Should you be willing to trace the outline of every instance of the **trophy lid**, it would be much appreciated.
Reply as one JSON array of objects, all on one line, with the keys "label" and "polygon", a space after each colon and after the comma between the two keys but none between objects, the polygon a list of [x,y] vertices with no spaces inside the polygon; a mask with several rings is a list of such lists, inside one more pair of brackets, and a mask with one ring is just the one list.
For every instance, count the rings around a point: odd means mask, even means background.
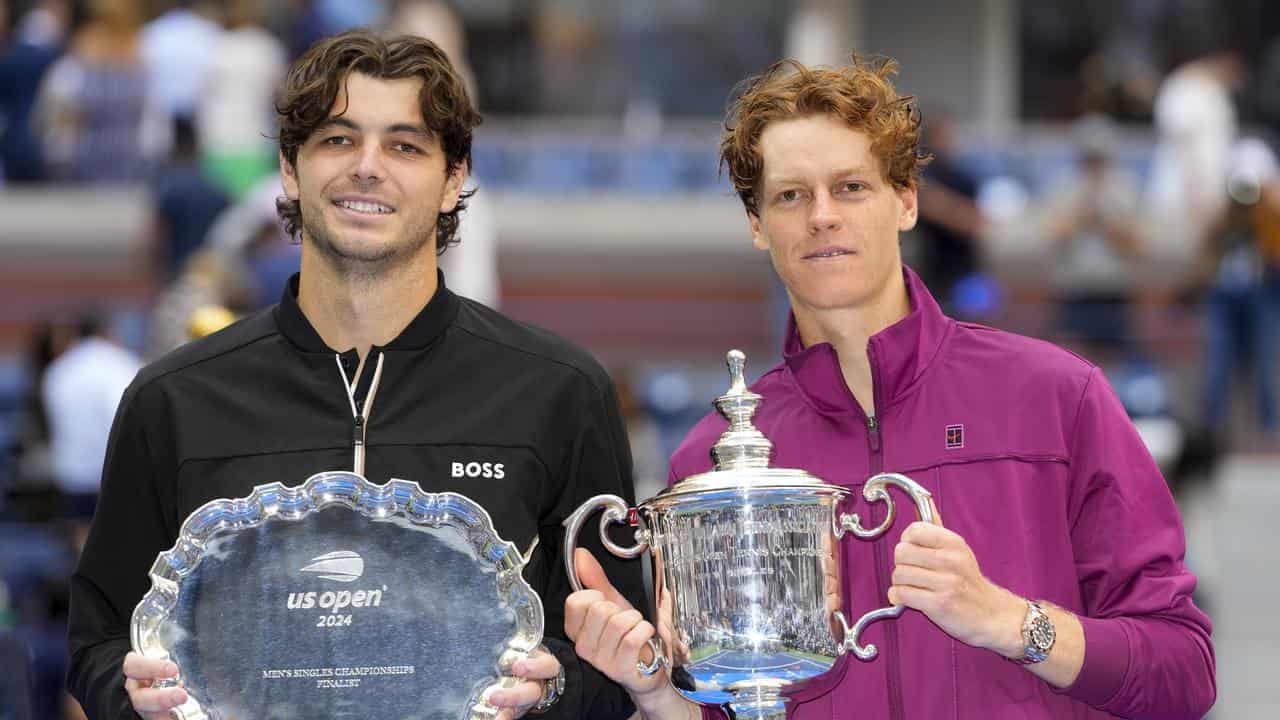
[{"label": "trophy lid", "polygon": [[676,483],[645,503],[696,493],[726,490],[822,488],[831,491],[847,492],[842,488],[831,485],[801,469],[773,468],[769,466],[773,450],[772,442],[754,426],[752,419],[763,398],[747,388],[744,374],[746,357],[742,351],[734,349],[727,352],[726,361],[730,375],[730,388],[712,403],[730,424],[710,451],[716,467],[711,471],[688,477]]}]

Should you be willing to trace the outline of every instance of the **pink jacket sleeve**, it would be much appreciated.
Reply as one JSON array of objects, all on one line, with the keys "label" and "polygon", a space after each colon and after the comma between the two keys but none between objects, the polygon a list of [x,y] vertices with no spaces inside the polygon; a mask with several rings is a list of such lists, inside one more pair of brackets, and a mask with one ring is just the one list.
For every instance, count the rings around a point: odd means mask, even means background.
[{"label": "pink jacket sleeve", "polygon": [[1191,602],[1197,578],[1184,566],[1185,538],[1179,513],[1159,471],[1120,402],[1096,368],[1087,384],[1071,433],[1071,470],[1074,484],[1072,544],[1084,606],[1085,659],[1076,683],[1062,692],[1092,706],[1125,718],[1199,719],[1210,709],[1216,697],[1215,660],[1209,618]]}]

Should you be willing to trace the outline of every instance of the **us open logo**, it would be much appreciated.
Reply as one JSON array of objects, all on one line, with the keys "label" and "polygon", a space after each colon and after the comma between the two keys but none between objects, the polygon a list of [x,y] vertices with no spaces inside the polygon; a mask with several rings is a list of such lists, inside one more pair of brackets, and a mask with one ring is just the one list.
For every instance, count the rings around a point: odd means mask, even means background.
[{"label": "us open logo", "polygon": [[314,573],[320,578],[348,583],[358,580],[363,575],[364,563],[362,557],[353,551],[335,551],[318,556],[312,559],[311,563],[300,569],[302,573]]},{"label": "us open logo", "polygon": [[[379,607],[388,586],[383,585],[379,588],[356,590],[336,590],[289,592],[286,605],[289,610],[304,610],[318,608],[331,613],[337,613],[348,608]],[[321,579],[343,583],[352,583],[361,578],[364,571],[364,561],[360,555],[351,551],[334,551],[312,558],[306,565],[299,569],[300,573]],[[337,624],[350,624],[349,614],[339,623],[324,623],[330,626]]]}]

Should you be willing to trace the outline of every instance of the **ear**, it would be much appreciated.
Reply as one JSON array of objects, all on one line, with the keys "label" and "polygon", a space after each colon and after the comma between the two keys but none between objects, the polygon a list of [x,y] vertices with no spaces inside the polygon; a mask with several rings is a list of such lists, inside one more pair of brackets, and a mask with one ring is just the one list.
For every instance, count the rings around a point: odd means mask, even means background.
[{"label": "ear", "polygon": [[748,211],[747,215],[752,236],[753,245],[758,249],[763,250],[769,250],[769,244],[768,240],[764,233],[760,219],[757,213]]},{"label": "ear", "polygon": [[452,212],[457,206],[459,198],[469,174],[468,163],[462,162],[447,176],[439,212],[445,213]]},{"label": "ear", "polygon": [[278,159],[283,189],[286,196],[291,200],[298,200],[300,195],[297,177],[296,168],[290,164],[282,152],[278,152]]},{"label": "ear", "polygon": [[915,183],[905,188],[895,190],[900,203],[900,210],[898,226],[900,232],[909,231],[915,227],[918,217],[918,190]]}]

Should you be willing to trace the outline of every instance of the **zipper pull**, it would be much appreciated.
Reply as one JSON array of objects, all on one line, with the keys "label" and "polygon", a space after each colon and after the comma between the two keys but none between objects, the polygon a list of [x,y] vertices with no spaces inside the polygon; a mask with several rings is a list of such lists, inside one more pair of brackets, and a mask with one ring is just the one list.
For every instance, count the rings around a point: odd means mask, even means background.
[{"label": "zipper pull", "polygon": [[364,475],[364,419],[361,415],[357,414],[354,419],[352,439],[353,457],[353,472],[360,475]]},{"label": "zipper pull", "polygon": [[880,442],[879,423],[874,415],[867,415],[867,426],[869,434],[869,440],[872,452],[880,452]]}]

